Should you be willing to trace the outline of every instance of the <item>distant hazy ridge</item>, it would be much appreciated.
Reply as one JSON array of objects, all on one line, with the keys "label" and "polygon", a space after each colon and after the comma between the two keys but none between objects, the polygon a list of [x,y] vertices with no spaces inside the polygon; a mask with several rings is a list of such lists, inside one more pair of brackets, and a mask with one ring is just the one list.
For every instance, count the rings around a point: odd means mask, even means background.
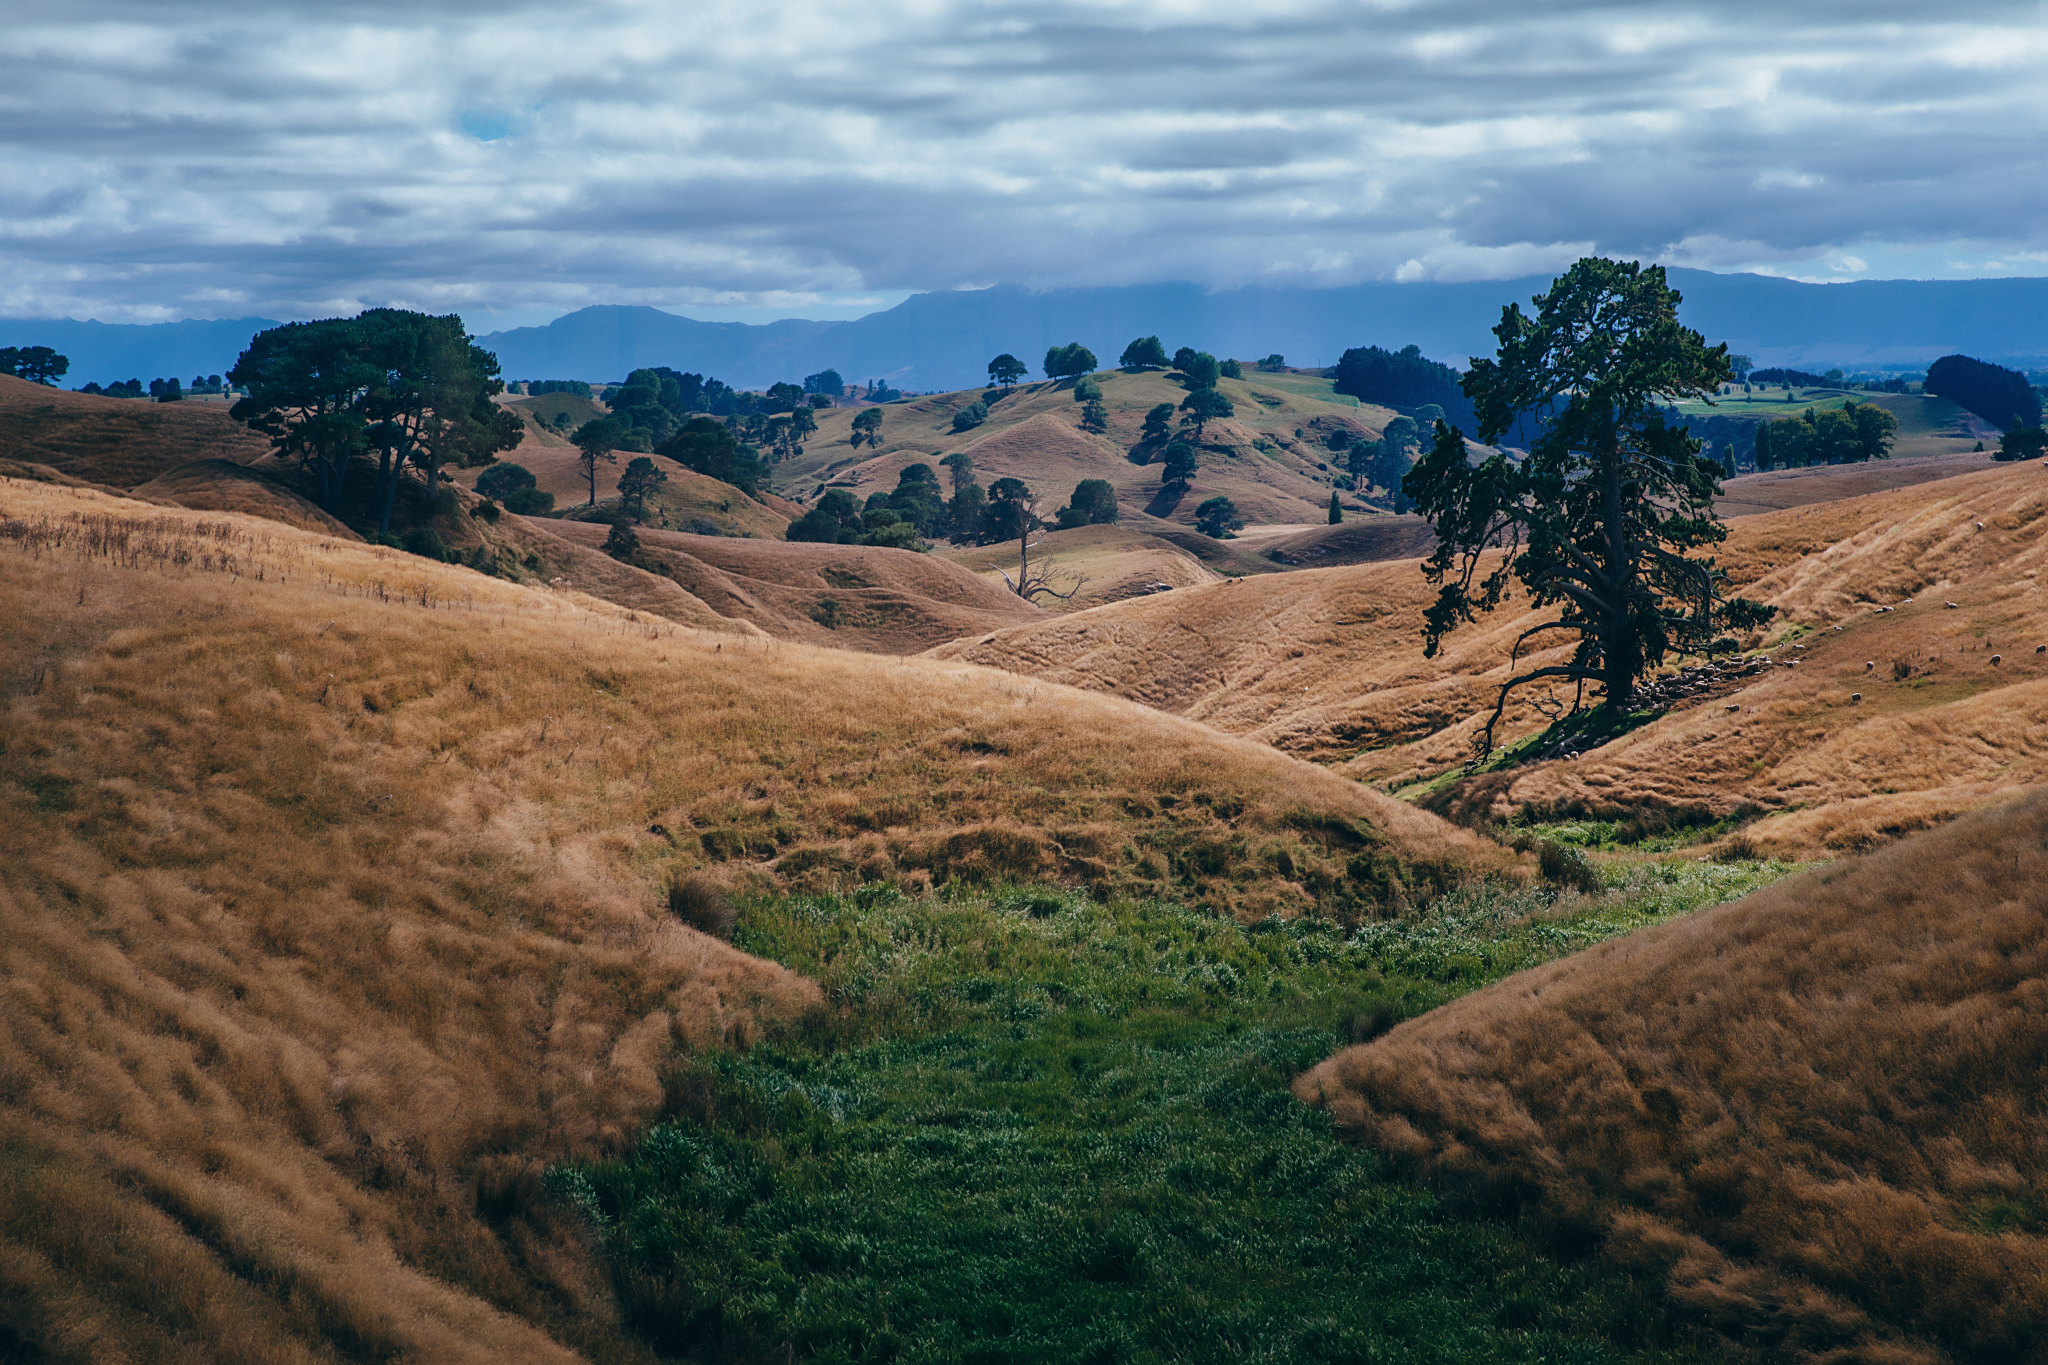
[{"label": "distant hazy ridge", "polygon": [[[1183,345],[1248,360],[1279,351],[1294,365],[1331,365],[1347,346],[1417,344],[1429,355],[1462,366],[1468,356],[1493,352],[1491,328],[1505,302],[1528,299],[1548,285],[1548,277],[1460,284],[1369,284],[1325,290],[1250,288],[1210,293],[1187,283],[1032,292],[1015,286],[916,295],[891,309],[848,322],[785,320],[765,325],[705,322],[642,306],[594,306],[538,326],[484,336],[510,378],[620,379],[638,365],[668,365],[756,388],[833,367],[850,382],[879,378],[919,390],[955,389],[983,382],[987,358],[1008,350],[1036,368],[1047,346],[1080,339],[1107,367],[1134,336],[1158,334],[1170,349]],[[1669,274],[1685,296],[1684,321],[1763,365],[1842,366],[1923,363],[1953,350],[2007,363],[2048,358],[2048,279],[1953,281],[1871,281],[1831,285],[1676,269]],[[0,345],[51,345],[73,358],[66,383],[224,372],[252,333],[275,323],[253,319],[120,326],[93,322],[0,320]]]}]

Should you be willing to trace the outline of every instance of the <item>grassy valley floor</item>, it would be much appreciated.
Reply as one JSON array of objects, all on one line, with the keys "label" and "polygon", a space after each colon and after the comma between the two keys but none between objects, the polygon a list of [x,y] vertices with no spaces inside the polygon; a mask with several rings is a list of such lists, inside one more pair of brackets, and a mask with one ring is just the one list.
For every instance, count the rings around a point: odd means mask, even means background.
[{"label": "grassy valley floor", "polygon": [[1660,1284],[1537,1245],[1527,1230],[1428,1192],[1334,1135],[1326,1115],[1289,1095],[1290,1080],[1340,1047],[1522,968],[1746,893],[1791,871],[1785,863],[1710,864],[1669,859],[1605,863],[1594,893],[1492,884],[1456,892],[1401,920],[1369,922],[1352,934],[1318,919],[1241,924],[1158,901],[1094,902],[1076,892],[1010,890],[908,898],[879,885],[851,896],[764,898],[742,910],[737,944],[819,980],[829,1003],[744,1055],[704,1056],[671,1079],[664,1119],[625,1160],[556,1167],[550,1183],[602,1229],[632,1323],[665,1353],[846,1361],[1664,1361],[1712,1356],[1667,1317]]}]

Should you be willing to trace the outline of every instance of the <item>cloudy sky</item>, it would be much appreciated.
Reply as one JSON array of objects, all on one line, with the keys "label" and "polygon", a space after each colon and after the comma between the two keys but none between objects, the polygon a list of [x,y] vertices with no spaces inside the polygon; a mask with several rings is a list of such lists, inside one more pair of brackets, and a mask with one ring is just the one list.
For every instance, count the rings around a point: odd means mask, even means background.
[{"label": "cloudy sky", "polygon": [[707,318],[853,317],[916,291],[1014,282],[1043,287],[1185,280],[1216,286],[1508,277],[1546,270],[1590,251],[1818,279],[2048,275],[2047,5],[1824,0],[1671,4],[1514,0],[1060,0],[722,4],[329,0],[323,4],[8,0],[0,41],[0,317],[308,317],[382,303],[463,312],[483,328],[543,320],[592,302],[641,302]]}]

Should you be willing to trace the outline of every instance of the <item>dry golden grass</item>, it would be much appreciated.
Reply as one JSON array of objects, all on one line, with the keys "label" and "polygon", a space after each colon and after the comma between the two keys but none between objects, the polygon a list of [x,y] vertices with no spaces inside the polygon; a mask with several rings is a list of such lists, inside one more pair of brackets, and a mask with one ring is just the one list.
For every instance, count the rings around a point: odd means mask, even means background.
[{"label": "dry golden grass", "polygon": [[1716,499],[1716,509],[1723,518],[1741,517],[1902,488],[1996,468],[1992,454],[1963,452],[1914,457],[1899,457],[1863,464],[1768,471],[1744,475],[1723,482],[1724,494]]},{"label": "dry golden grass", "polygon": [[[1045,618],[1045,614],[1001,587],[940,556],[892,549],[679,534],[642,526],[636,530],[640,547],[633,563],[670,580],[728,620],[746,623],[775,638],[875,653],[913,654],[945,641]],[[603,548],[611,528],[597,523],[541,522],[533,524],[565,540],[594,549]]]},{"label": "dry golden grass", "polygon": [[195,460],[219,458],[245,465],[270,452],[267,439],[227,417],[228,405],[218,401],[191,400],[170,404],[73,393],[0,374],[0,459],[47,465],[71,476],[125,490]]},{"label": "dry golden grass", "polygon": [[1296,1081],[1301,1098],[1327,1106],[1342,1126],[1453,1187],[1521,1202],[1564,1229],[1599,1236],[1608,1255],[1666,1280],[1671,1298],[1734,1337],[1783,1358],[1836,1361],[2031,1360],[2048,1302],[2048,1127],[2039,1104],[2048,1066],[2048,797],[2036,794],[1867,856],[1513,977],[1337,1055]]},{"label": "dry golden grass", "polygon": [[[1049,571],[1055,590],[1074,593],[1071,600],[1042,596],[1036,600],[1045,610],[1064,613],[1157,592],[1161,586],[1181,588],[1219,581],[1220,577],[1193,555],[1160,537],[1117,525],[1096,525],[1061,531],[1048,531],[1036,539],[1031,561],[1034,574]],[[1008,593],[1002,586],[1004,571],[1014,580],[1018,574],[1020,554],[1014,541],[996,545],[935,548],[934,555],[957,564]],[[976,633],[962,630],[955,637]],[[1001,626],[1023,623],[1002,621]]]},{"label": "dry golden grass", "polygon": [[[790,521],[802,511],[770,494],[758,499],[750,498],[733,486],[695,472],[663,456],[650,456],[668,477],[668,482],[646,499],[645,518],[649,526],[684,531],[694,524],[716,527],[718,534],[780,541]],[[545,443],[531,431],[521,446],[499,458],[525,467],[535,475],[537,487],[554,495],[556,513],[573,514],[586,505],[590,490],[579,467],[577,448],[565,442]],[[619,509],[617,482],[633,452],[617,452],[617,463],[599,468],[597,494],[599,507],[611,513]],[[487,466],[452,472],[456,481],[472,490]]]},{"label": "dry golden grass", "polygon": [[266,458],[251,466],[224,459],[198,460],[175,468],[129,490],[133,498],[200,511],[227,511],[265,518],[298,528],[347,539],[358,539],[355,533],[293,488],[294,479],[279,469],[275,459]]},{"label": "dry golden grass", "polygon": [[0,1034],[0,1328],[54,1360],[551,1359],[573,1352],[632,1358],[580,1241],[535,1198],[534,1163],[557,1154],[611,1150],[659,1108],[670,1054],[747,1038],[815,1001],[809,983],[684,927],[669,911],[669,887],[694,875],[728,889],[1018,876],[1187,893],[1225,911],[1367,913],[1502,855],[1442,822],[1267,749],[1132,705],[970,667],[818,649],[690,630],[571,591],[539,589],[238,515],[157,509],[87,490],[0,482],[0,804],[0,974],[9,1024]]},{"label": "dry golden grass", "polygon": [[775,486],[793,494],[810,493],[824,483],[848,487],[861,497],[894,487],[901,468],[916,461],[932,465],[954,449],[972,453],[983,486],[1002,476],[1020,478],[1039,494],[1047,518],[1085,477],[1107,479],[1115,489],[1127,524],[1142,531],[1147,513],[1188,528],[1201,501],[1217,493],[1231,498],[1251,523],[1321,523],[1326,511],[1332,458],[1321,437],[1336,424],[1375,440],[1392,411],[1356,405],[1331,393],[1328,380],[1257,375],[1220,383],[1237,410],[1234,418],[1209,425],[1199,474],[1188,491],[1162,499],[1159,466],[1132,464],[1128,454],[1140,443],[1146,411],[1158,403],[1178,404],[1187,396],[1183,383],[1162,371],[1132,374],[1111,370],[1093,376],[1103,391],[1107,430],[1100,435],[1080,430],[1082,407],[1073,400],[1072,383],[1024,385],[992,405],[985,425],[958,434],[950,429],[954,414],[982,395],[968,390],[883,406],[883,445],[873,452],[847,443],[855,408],[825,410],[801,460],[775,468]]},{"label": "dry golden grass", "polygon": [[[2041,519],[2048,514],[2048,475],[2026,464],[1738,520],[1717,555],[1745,595],[1780,606],[1769,668],[1739,688],[1680,710],[1577,760],[1530,764],[1485,780],[1489,815],[1501,819],[1518,810],[1620,814],[1648,806],[1725,815],[1749,805],[1767,813],[1747,834],[1758,847],[1782,854],[1840,853],[1932,824],[2048,780],[2048,655],[2034,652],[2048,640]],[[1472,730],[1505,675],[1508,643],[1536,619],[1514,604],[1450,636],[1439,659],[1424,660],[1419,643],[1429,591],[1413,561],[1302,571],[1123,602],[933,652],[1132,698],[1324,763],[1377,786],[1399,787],[1452,771],[1467,757]],[[1527,704],[1510,707],[1504,740],[1534,733],[1545,719]]]}]

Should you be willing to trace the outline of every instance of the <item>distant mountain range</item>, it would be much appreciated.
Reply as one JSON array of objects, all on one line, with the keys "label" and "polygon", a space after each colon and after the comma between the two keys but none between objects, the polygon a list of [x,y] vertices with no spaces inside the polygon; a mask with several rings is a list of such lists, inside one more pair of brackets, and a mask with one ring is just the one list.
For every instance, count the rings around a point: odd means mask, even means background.
[{"label": "distant mountain range", "polygon": [[[1549,276],[1458,284],[1370,284],[1321,290],[1252,288],[1210,292],[1189,283],[1035,291],[1012,286],[916,295],[893,308],[851,321],[786,320],[763,325],[698,321],[650,307],[594,305],[546,324],[493,333],[479,339],[498,354],[507,378],[617,380],[638,366],[666,365],[754,388],[832,368],[850,383],[879,378],[916,390],[956,389],[983,382],[988,359],[1008,351],[1035,369],[1048,347],[1079,339],[1109,367],[1132,337],[1157,334],[1170,351],[1182,345],[1250,361],[1277,352],[1297,367],[1330,365],[1350,346],[1417,344],[1427,355],[1458,365],[1494,349],[1490,329],[1507,301],[1525,301],[1548,286]],[[1673,269],[1685,322],[1762,364],[1806,369],[1917,366],[1954,351],[2024,368],[2048,361],[2048,280],[1880,281],[1816,286],[1769,277]],[[144,325],[0,319],[0,345],[50,345],[73,359],[66,383],[226,372],[250,336],[274,322],[248,318]]]}]

